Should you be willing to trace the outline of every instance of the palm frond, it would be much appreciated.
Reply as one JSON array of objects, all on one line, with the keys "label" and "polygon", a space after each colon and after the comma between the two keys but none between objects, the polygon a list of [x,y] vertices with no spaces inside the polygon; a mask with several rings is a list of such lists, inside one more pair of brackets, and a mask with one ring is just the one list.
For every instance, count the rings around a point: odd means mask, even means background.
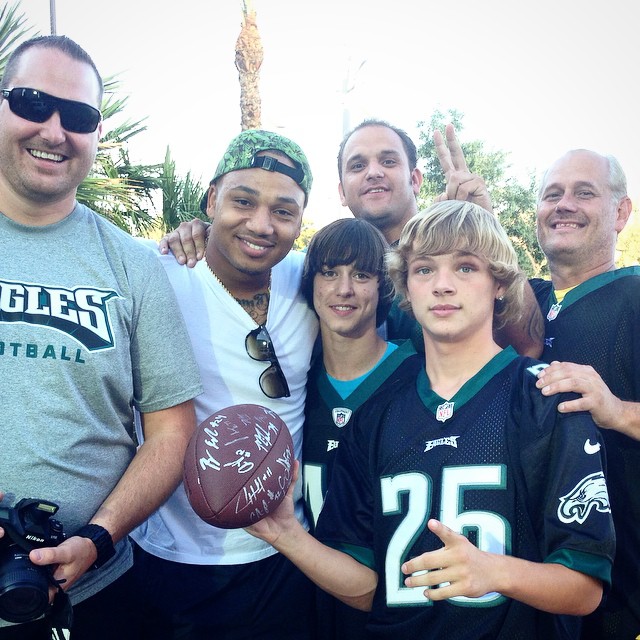
[{"label": "palm frond", "polygon": [[176,172],[175,163],[171,157],[170,148],[167,147],[164,163],[161,168],[162,204],[162,218],[157,222],[161,232],[165,233],[177,227],[181,222],[190,220],[196,217],[206,220],[206,215],[200,211],[200,202],[204,194],[200,181],[193,178],[190,172],[183,178],[179,177]]},{"label": "palm frond", "polygon": [[27,20],[25,14],[19,14],[18,10],[21,3],[17,2],[11,6],[5,4],[0,11],[0,76],[4,76],[4,71],[8,58],[18,42],[28,37],[32,37],[39,34],[33,27],[25,26]]}]

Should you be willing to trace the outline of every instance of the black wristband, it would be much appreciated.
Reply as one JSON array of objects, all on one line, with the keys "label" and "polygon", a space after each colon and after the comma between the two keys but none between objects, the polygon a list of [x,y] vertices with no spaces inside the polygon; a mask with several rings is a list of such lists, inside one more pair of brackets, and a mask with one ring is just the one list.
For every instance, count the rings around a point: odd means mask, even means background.
[{"label": "black wristband", "polygon": [[109,532],[102,526],[95,524],[87,524],[75,532],[74,536],[84,537],[90,539],[95,545],[97,552],[97,557],[96,562],[92,565],[91,569],[97,569],[101,567],[116,554],[112,538]]}]

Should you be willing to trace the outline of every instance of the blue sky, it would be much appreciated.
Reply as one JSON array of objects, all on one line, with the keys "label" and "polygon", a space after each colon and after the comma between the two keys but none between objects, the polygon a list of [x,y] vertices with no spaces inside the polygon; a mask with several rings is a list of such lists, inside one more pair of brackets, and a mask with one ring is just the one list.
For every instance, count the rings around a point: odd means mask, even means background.
[{"label": "blue sky", "polygon": [[[584,147],[616,155],[626,170],[633,202],[640,205],[640,160],[637,115],[632,94],[637,93],[637,79],[630,74],[640,58],[634,3],[623,0],[588,2],[576,0],[539,0],[525,3],[518,0],[459,0],[455,3],[414,0],[379,2],[360,0],[254,0],[266,55],[261,72],[264,128],[276,129],[298,141],[308,154],[316,179],[307,214],[320,224],[345,214],[338,201],[335,158],[343,127],[345,77],[360,67],[347,100],[351,125],[367,117],[380,117],[404,128],[417,139],[417,121],[428,119],[434,109],[454,108],[465,113],[463,139],[482,139],[490,149],[508,151],[514,174],[540,173],[544,167],[569,148]],[[130,155],[135,162],[162,162],[168,144],[182,174],[189,171],[206,184],[229,139],[240,130],[238,76],[234,64],[234,45],[241,25],[241,0],[182,0],[178,2],[147,0],[56,0],[57,31],[75,39],[90,52],[104,76],[118,73],[130,97],[129,118],[147,117],[148,130],[131,143]],[[49,33],[49,0],[22,0],[21,9],[41,32]]]}]

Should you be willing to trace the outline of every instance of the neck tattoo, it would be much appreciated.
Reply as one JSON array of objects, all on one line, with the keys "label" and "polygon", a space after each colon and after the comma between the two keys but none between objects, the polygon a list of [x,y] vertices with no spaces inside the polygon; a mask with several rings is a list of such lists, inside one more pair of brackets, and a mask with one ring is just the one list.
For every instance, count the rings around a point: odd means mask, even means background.
[{"label": "neck tattoo", "polygon": [[256,293],[252,298],[248,299],[234,296],[213,270],[205,257],[205,262],[209,271],[222,288],[231,296],[258,325],[266,324],[270,297],[271,273],[269,271],[269,278],[266,291]]}]

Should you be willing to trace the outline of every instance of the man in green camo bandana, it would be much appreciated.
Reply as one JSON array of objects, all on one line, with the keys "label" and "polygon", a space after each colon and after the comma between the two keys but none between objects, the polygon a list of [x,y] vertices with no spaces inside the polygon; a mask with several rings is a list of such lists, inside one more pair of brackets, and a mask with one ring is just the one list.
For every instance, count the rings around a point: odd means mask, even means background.
[{"label": "man in green camo bandana", "polygon": [[[246,130],[232,140],[219,163],[210,184],[214,184],[221,176],[233,171],[258,167],[266,170],[279,172],[290,177],[301,187],[305,194],[305,206],[306,206],[312,182],[312,174],[305,155],[296,143],[276,133],[263,130]],[[276,151],[287,156],[295,164],[293,168],[274,157],[261,152]],[[201,210],[206,213],[208,194],[207,192],[201,201]]]},{"label": "man in green camo bandana", "polygon": [[[283,418],[293,438],[295,457],[301,454],[305,391],[310,359],[317,332],[317,318],[299,293],[304,254],[291,250],[299,232],[313,177],[306,157],[297,144],[275,133],[248,129],[232,140],[218,165],[201,207],[212,222],[204,258],[193,269],[185,268],[169,255],[160,257],[174,289],[187,324],[205,391],[195,401],[197,423],[202,424],[214,413],[232,405],[249,404],[266,406]],[[184,488],[180,487],[157,512],[131,535],[138,544],[134,566],[136,581],[136,608],[143,616],[142,627],[155,638],[180,637],[186,640],[208,638],[242,640],[309,640],[314,588],[311,582],[279,552],[241,529],[222,530],[201,521],[189,505]],[[304,521],[300,483],[293,494],[298,519]],[[247,488],[251,500],[259,501],[261,487]],[[254,349],[259,340],[263,349]]]}]

